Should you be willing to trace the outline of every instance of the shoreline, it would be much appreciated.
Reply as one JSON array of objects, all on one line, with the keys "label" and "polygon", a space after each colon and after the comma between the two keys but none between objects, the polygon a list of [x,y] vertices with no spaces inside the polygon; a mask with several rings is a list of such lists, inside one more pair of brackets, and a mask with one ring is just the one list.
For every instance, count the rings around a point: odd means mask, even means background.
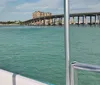
[{"label": "shoreline", "polygon": [[20,24],[0,24],[0,26],[20,26]]}]

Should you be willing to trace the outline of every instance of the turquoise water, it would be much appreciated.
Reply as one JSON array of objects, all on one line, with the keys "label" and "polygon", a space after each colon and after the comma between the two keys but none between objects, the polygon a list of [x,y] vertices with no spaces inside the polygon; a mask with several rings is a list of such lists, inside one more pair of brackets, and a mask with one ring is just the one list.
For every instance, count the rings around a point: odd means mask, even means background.
[{"label": "turquoise water", "polygon": [[[72,61],[76,61],[78,62],[91,64],[96,65],[100,65],[100,26],[95,26],[89,27],[91,26],[82,27],[84,26],[74,27],[72,26],[70,30],[70,49],[71,63]],[[79,78],[75,80],[78,80],[74,82],[77,82],[77,83],[74,85],[77,85],[77,84],[78,83],[78,85],[95,85],[99,85],[100,83],[100,73],[91,72],[85,71],[79,71],[78,69],[77,74],[79,74],[74,77],[78,78],[77,77]]]},{"label": "turquoise water", "polygon": [[[44,82],[49,83],[56,85],[65,85],[65,66],[64,47],[64,27],[36,27],[21,26],[17,27],[0,27],[0,68],[16,73]],[[71,26],[70,29],[70,50],[71,62],[74,61],[76,61],[84,63],[96,64],[100,65],[100,27],[88,27],[90,26],[85,27],[81,26],[79,27],[75,26]],[[86,77],[84,74],[88,72],[85,72],[79,72],[79,80],[82,79],[79,83],[79,85],[91,85],[91,83],[87,82],[88,81],[90,81],[96,79],[98,75],[93,73],[88,73]],[[93,82],[92,85],[96,85],[100,83],[98,78],[98,81],[94,84]],[[87,78],[88,75],[93,77],[89,77]],[[89,80],[88,78],[93,78]],[[85,79],[87,81],[86,82],[84,81]]]},{"label": "turquoise water", "polygon": [[1,27],[0,30],[0,67],[9,71],[23,75],[40,81],[57,85],[64,85],[65,83],[65,65],[64,48],[63,30],[63,27],[26,27]]}]

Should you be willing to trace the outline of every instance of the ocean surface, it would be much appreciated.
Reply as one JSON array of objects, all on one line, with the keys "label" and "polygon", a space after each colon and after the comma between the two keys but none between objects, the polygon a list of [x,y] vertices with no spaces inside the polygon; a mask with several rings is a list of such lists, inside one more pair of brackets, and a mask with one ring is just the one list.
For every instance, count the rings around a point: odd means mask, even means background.
[{"label": "ocean surface", "polygon": [[[27,77],[43,82],[55,85],[65,85],[65,74],[66,76],[65,69],[65,65],[64,46],[64,27],[56,26],[45,26],[40,27],[34,26],[7,26],[5,27],[1,26],[0,29],[0,68],[3,69],[19,74],[20,74]],[[70,62],[76,61],[78,62],[92,64],[96,65],[100,65],[100,27],[98,26],[74,26],[70,26]],[[75,76],[77,81],[74,81],[80,85],[99,85],[100,83],[100,73],[96,73],[84,71],[77,71],[77,76]]]}]

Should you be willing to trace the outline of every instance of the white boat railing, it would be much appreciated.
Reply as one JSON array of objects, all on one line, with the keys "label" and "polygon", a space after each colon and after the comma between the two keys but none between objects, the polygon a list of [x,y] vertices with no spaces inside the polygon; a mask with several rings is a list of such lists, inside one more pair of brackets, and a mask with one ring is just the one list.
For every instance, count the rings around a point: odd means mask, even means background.
[{"label": "white boat railing", "polygon": [[49,85],[44,83],[43,83],[36,80],[31,79],[26,77],[24,77],[20,75],[9,72],[4,70],[0,69],[0,85]]},{"label": "white boat railing", "polygon": [[75,85],[75,75],[74,77],[75,73],[74,75],[75,71],[76,70],[82,70],[92,72],[96,72],[96,73],[100,72],[100,66],[87,64],[75,62],[71,64],[71,77],[70,81],[71,85]]}]

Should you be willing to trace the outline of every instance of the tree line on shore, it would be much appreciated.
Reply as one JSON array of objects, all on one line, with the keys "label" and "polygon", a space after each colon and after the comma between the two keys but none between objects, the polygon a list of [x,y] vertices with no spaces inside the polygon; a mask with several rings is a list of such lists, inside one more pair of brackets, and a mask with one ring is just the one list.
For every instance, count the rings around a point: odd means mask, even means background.
[{"label": "tree line on shore", "polygon": [[22,21],[18,20],[20,21],[0,21],[0,24],[22,24]]}]

